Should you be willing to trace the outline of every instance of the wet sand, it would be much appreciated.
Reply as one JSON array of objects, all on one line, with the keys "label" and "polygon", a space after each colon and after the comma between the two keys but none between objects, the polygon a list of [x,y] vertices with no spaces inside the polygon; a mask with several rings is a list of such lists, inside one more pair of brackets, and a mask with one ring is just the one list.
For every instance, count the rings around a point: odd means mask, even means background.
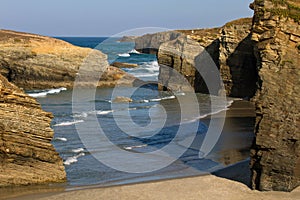
[{"label": "wet sand", "polygon": [[[210,175],[186,178],[175,179],[126,185],[101,188],[97,186],[82,188],[67,188],[63,185],[59,186],[42,188],[37,189],[31,186],[26,192],[26,187],[22,187],[22,190],[15,188],[9,192],[8,190],[0,190],[0,198],[5,199],[9,197],[12,199],[41,199],[45,200],[64,199],[116,199],[226,199],[271,199],[299,199],[300,195],[300,188],[297,189],[290,193],[278,192],[266,192],[252,191],[249,187],[250,179],[249,160],[241,162],[241,155],[249,152],[239,152],[229,149],[219,149],[220,153],[226,154],[226,157],[223,156],[221,160],[217,161],[229,166]],[[254,117],[254,108],[248,101],[235,101],[226,114],[226,120],[224,129],[220,140],[223,143],[244,141],[240,136],[246,137],[250,137],[249,130],[253,129]],[[232,141],[232,134],[238,134],[237,141]],[[239,162],[239,163],[232,165],[229,164]],[[213,117],[219,117],[217,115]]]}]

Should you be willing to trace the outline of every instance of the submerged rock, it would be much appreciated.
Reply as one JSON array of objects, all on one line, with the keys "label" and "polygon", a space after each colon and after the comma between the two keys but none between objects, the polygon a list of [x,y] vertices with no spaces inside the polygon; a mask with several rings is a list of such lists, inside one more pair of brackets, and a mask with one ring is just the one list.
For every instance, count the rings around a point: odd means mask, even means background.
[{"label": "submerged rock", "polygon": [[128,103],[134,101],[132,99],[128,97],[119,96],[117,97],[111,102],[116,103]]},{"label": "submerged rock", "polygon": [[9,83],[7,79],[0,75],[0,187],[14,185],[23,185],[53,182],[62,182],[66,180],[66,175],[62,160],[51,143],[54,132],[50,127],[50,123],[52,118],[52,114],[43,111],[35,99],[28,96],[14,85]]}]

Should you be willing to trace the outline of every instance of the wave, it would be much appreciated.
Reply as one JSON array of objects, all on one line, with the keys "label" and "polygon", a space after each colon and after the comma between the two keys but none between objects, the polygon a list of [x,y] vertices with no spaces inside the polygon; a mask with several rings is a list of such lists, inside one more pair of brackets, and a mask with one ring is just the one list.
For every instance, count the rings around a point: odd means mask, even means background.
[{"label": "wave", "polygon": [[75,124],[84,122],[84,120],[76,120],[72,121],[63,122],[53,125],[56,126],[67,126],[74,125]]},{"label": "wave", "polygon": [[80,153],[84,151],[84,149],[82,148],[76,148],[78,149],[73,149],[72,152],[75,153]]},{"label": "wave", "polygon": [[96,114],[99,115],[106,115],[115,111],[111,110],[108,110],[106,111],[96,111]]},{"label": "wave", "polygon": [[131,150],[137,148],[141,148],[149,146],[146,144],[142,144],[144,145],[140,145],[132,146],[124,147],[125,150]]},{"label": "wave", "polygon": [[130,54],[128,53],[121,53],[123,54],[118,54],[119,57],[130,57]]},{"label": "wave", "polygon": [[142,54],[136,50],[137,49],[133,49],[127,53],[132,54]]},{"label": "wave", "polygon": [[66,91],[67,89],[68,88],[60,87],[62,88],[53,89],[45,90],[38,92],[28,93],[29,96],[37,98],[38,97],[45,97],[49,94],[57,94],[61,92],[62,91]]},{"label": "wave", "polygon": [[70,157],[69,157],[64,161],[64,165],[70,165],[74,163],[78,162],[78,158],[83,156],[86,154],[82,152],[80,154]]},{"label": "wave", "polygon": [[59,141],[61,141],[66,142],[67,140],[67,138],[59,137],[55,137],[54,140]]}]

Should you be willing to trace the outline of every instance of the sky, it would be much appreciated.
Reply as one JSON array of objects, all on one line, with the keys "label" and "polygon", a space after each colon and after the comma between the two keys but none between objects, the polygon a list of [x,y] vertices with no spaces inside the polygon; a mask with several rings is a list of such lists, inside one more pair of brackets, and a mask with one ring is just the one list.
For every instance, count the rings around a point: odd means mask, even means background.
[{"label": "sky", "polygon": [[221,26],[234,19],[245,17],[252,17],[253,11],[249,9],[249,4],[254,0],[0,0],[0,29],[6,29],[34,33],[51,36],[110,36],[130,29],[146,27],[159,27],[171,29],[181,29],[204,28],[216,27]]}]

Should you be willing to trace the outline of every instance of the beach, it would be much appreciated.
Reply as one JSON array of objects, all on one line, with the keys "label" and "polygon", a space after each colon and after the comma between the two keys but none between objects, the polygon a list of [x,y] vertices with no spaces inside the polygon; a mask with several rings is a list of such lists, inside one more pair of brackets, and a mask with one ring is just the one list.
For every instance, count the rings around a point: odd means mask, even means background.
[{"label": "beach", "polygon": [[170,180],[121,186],[104,188],[86,189],[74,191],[64,192],[57,194],[49,194],[46,196],[44,194],[33,196],[24,197],[21,199],[29,199],[52,200],[60,199],[69,200],[79,200],[84,199],[89,200],[104,199],[108,200],[117,199],[129,200],[134,199],[144,200],[153,199],[181,199],[188,200],[201,199],[215,200],[213,199],[232,200],[242,200],[246,199],[267,200],[274,200],[278,199],[283,200],[295,200],[299,198],[300,194],[300,188],[295,189],[292,193],[278,192],[264,192],[254,191],[250,189],[245,185],[241,183],[218,177],[211,175],[196,177]]}]

